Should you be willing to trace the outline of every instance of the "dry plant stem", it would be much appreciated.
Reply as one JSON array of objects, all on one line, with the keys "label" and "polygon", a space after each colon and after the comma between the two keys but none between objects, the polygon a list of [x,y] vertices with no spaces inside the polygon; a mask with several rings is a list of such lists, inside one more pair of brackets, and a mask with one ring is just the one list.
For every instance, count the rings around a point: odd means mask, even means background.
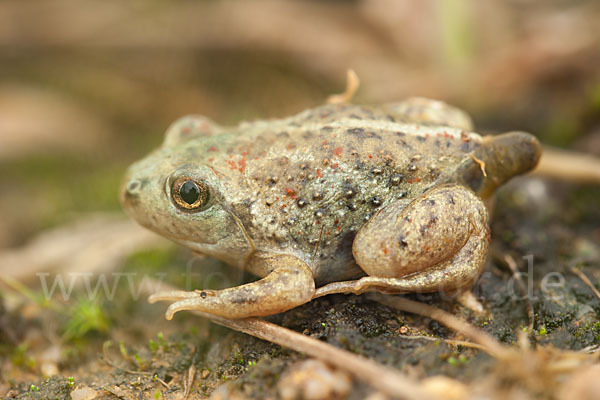
[{"label": "dry plant stem", "polygon": [[[190,311],[197,315],[209,319],[215,323],[279,345],[316,358],[348,372],[358,379],[372,386],[390,396],[406,399],[432,399],[420,387],[418,383],[391,368],[386,367],[366,358],[336,347],[329,344],[258,318],[230,319],[198,311]],[[175,288],[166,287],[164,283],[155,282],[155,286],[160,285],[160,290],[170,290]]]},{"label": "dry plant stem", "polygon": [[570,270],[580,278],[592,291],[596,296],[599,300],[600,298],[600,293],[593,284],[587,276],[580,270],[574,267],[570,267]]},{"label": "dry plant stem", "polygon": [[355,93],[358,89],[360,85],[360,81],[357,75],[353,69],[348,69],[347,71],[346,88],[344,93],[331,95],[327,98],[326,102],[329,104],[345,104],[350,103]]},{"label": "dry plant stem", "polygon": [[195,381],[196,368],[194,364],[192,364],[187,371],[183,379],[184,389],[184,399],[188,399],[190,394],[193,387],[194,379]]},{"label": "dry plant stem", "polygon": [[157,381],[167,389],[170,389],[170,385],[165,382],[165,381],[161,379],[157,376],[156,375],[152,378],[155,379]]},{"label": "dry plant stem", "polygon": [[590,345],[592,346],[588,346],[578,351],[581,353],[590,354],[596,354],[600,349],[600,345]]},{"label": "dry plant stem", "polygon": [[117,213],[93,213],[85,215],[70,223],[40,233],[24,246],[14,249],[1,249],[0,254],[0,274],[6,281],[10,279],[23,283],[40,282],[39,272],[56,274],[82,271],[83,265],[86,273],[99,273],[113,271],[122,265],[123,260],[130,254],[141,249],[171,246],[165,239],[145,229]]},{"label": "dry plant stem", "polygon": [[419,335],[411,336],[404,335],[400,335],[403,339],[414,340],[422,340],[442,342],[452,346],[459,346],[472,348],[485,351],[488,350],[483,346],[479,344],[467,341],[447,339],[430,336]]},{"label": "dry plant stem", "polygon": [[437,321],[457,332],[461,333],[475,342],[482,346],[484,351],[497,358],[507,358],[512,354],[511,350],[501,344],[492,337],[483,331],[449,313],[437,308],[398,296],[391,296],[378,293],[368,293],[368,298],[386,305],[408,312],[428,317]]},{"label": "dry plant stem", "polygon": [[600,159],[587,154],[556,149],[548,146],[544,146],[542,156],[538,165],[533,174],[580,183],[600,183]]},{"label": "dry plant stem", "polygon": [[518,269],[517,265],[513,257],[509,255],[505,255],[503,259],[506,264],[516,278],[516,280],[522,293],[527,299],[527,307],[529,324],[528,325],[528,334],[531,334],[533,331],[535,315],[534,312],[533,305],[530,298],[527,295],[527,289],[522,279],[521,274]]},{"label": "dry plant stem", "polygon": [[400,373],[366,358],[335,347],[329,344],[257,318],[251,318],[232,320],[201,312],[191,311],[195,314],[209,319],[218,324],[294,350],[316,358],[350,373],[356,378],[363,381],[390,396],[406,399],[431,399],[419,386],[418,383],[406,377]]}]

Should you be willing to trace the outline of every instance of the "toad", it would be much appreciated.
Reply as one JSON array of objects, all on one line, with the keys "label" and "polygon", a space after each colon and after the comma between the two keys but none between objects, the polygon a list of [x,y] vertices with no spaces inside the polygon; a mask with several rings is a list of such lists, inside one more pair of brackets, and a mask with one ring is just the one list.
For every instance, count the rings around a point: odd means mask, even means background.
[{"label": "toad", "polygon": [[152,295],[150,301],[171,301],[166,318],[181,310],[197,310],[229,318],[269,315],[287,310],[326,294],[377,291],[392,293],[448,291],[459,292],[470,289],[485,266],[490,236],[487,211],[483,201],[510,178],[535,168],[542,151],[536,137],[520,131],[484,137],[472,132],[470,118],[463,112],[440,101],[416,98],[380,106],[324,105],[287,118],[243,123],[236,127],[222,127],[202,116],[185,116],[170,127],[161,147],[129,168],[120,197],[127,213],[142,225],[198,253],[213,257],[258,275],[257,281],[221,290],[169,291]]}]

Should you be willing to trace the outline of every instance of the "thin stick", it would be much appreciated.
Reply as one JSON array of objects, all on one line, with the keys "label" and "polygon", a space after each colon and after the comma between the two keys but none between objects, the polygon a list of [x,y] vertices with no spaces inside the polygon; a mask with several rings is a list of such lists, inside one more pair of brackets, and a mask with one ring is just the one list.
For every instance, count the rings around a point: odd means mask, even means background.
[{"label": "thin stick", "polygon": [[192,364],[187,371],[183,379],[184,391],[184,399],[188,399],[192,389],[195,378],[196,372],[196,368],[194,364]]},{"label": "thin stick", "polygon": [[600,183],[600,159],[588,154],[557,149],[552,147],[544,146],[542,156],[537,167],[532,173],[535,174],[568,181],[583,183]]},{"label": "thin stick", "polygon": [[514,259],[511,255],[505,255],[504,260],[506,264],[509,268],[515,277],[520,289],[522,293],[525,297],[527,301],[527,308],[529,324],[528,325],[528,334],[533,333],[535,315],[533,305],[530,298],[527,295],[527,289],[522,279],[521,273],[519,271],[516,263]]},{"label": "thin stick", "polygon": [[472,348],[485,351],[487,350],[485,347],[477,343],[469,342],[471,341],[456,340],[441,338],[433,336],[417,335],[412,336],[406,335],[400,335],[403,339],[416,340],[439,341],[443,342],[449,345],[456,346],[460,346]]},{"label": "thin stick", "polygon": [[413,301],[399,296],[388,296],[377,293],[370,293],[366,296],[373,300],[398,309],[431,318],[439,322],[457,332],[461,333],[469,338],[474,342],[482,346],[484,351],[497,358],[507,358],[513,352],[483,331],[445,311],[422,303]]},{"label": "thin stick", "polygon": [[170,389],[170,385],[168,384],[163,380],[156,375],[154,375],[153,379],[155,379],[157,381],[167,389]]},{"label": "thin stick", "polygon": [[412,399],[421,399],[430,398],[417,383],[392,368],[386,367],[364,357],[349,352],[313,338],[274,324],[258,318],[249,318],[237,320],[232,320],[201,312],[191,311],[195,314],[209,319],[218,324],[291,349],[309,355],[348,372],[358,379],[363,381],[390,396]]},{"label": "thin stick", "polygon": [[596,296],[599,300],[600,298],[600,293],[596,288],[588,277],[580,270],[572,266],[571,265],[570,270],[580,278],[592,291]]},{"label": "thin stick", "polygon": [[[424,392],[418,383],[393,369],[379,364],[371,359],[352,353],[316,339],[266,321],[259,318],[230,319],[198,311],[190,311],[197,315],[208,319],[215,323],[250,335],[311,356],[348,372],[356,378],[368,384],[392,397],[399,397],[405,399],[431,399],[431,396]],[[166,284],[160,282],[161,290],[169,290]]]},{"label": "thin stick", "polygon": [[360,85],[360,81],[357,75],[353,69],[348,69],[347,71],[346,88],[344,93],[331,95],[327,98],[326,102],[329,104],[345,104],[350,103],[355,93],[358,89]]}]

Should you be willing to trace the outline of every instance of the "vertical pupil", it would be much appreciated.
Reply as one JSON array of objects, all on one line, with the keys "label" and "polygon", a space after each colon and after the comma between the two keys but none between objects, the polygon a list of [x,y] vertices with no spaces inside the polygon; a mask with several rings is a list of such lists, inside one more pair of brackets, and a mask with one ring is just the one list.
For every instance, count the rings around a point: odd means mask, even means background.
[{"label": "vertical pupil", "polygon": [[191,205],[197,201],[199,197],[199,189],[197,185],[192,181],[188,181],[182,185],[180,189],[180,196],[182,200]]}]

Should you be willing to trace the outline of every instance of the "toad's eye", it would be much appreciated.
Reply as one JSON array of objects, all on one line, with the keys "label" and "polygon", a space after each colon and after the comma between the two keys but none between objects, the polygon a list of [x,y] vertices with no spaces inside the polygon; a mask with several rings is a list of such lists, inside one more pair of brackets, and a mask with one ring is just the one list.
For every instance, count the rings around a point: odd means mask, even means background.
[{"label": "toad's eye", "polygon": [[209,191],[208,187],[204,182],[195,180],[189,177],[180,177],[174,181],[171,187],[171,192],[173,200],[177,207],[186,210],[198,210],[208,203],[209,197]]}]

